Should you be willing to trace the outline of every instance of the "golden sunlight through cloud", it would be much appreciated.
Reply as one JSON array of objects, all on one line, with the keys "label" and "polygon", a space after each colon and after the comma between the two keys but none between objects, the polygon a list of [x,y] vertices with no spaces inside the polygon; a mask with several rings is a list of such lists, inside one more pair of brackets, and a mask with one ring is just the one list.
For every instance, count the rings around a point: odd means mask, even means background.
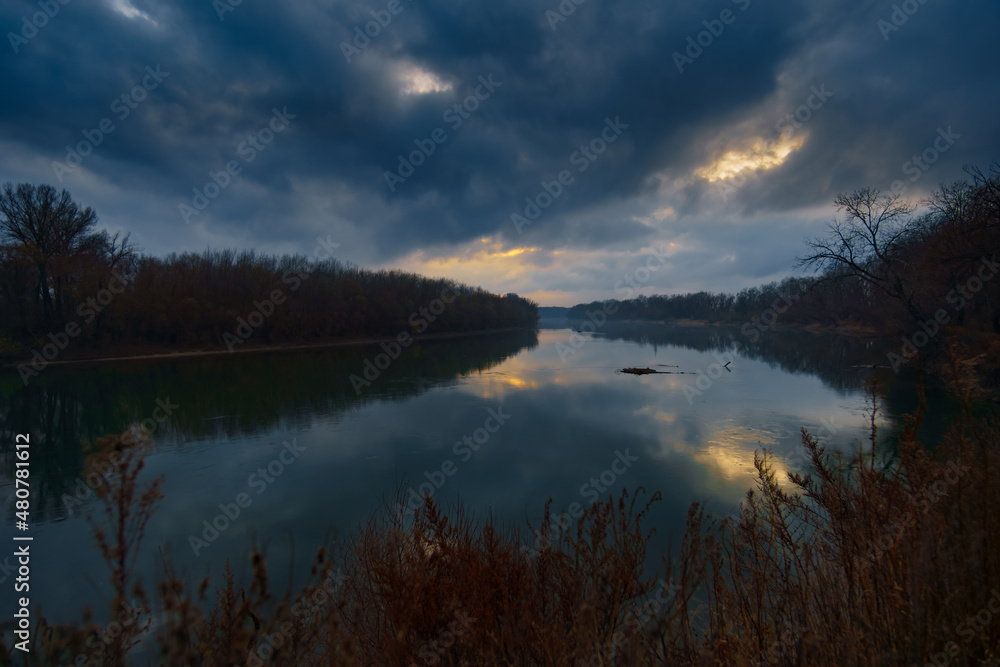
[{"label": "golden sunlight through cloud", "polygon": [[667,207],[661,208],[653,212],[648,216],[634,216],[633,219],[648,225],[653,225],[657,222],[659,222],[676,215],[676,211],[671,207]]},{"label": "golden sunlight through cloud", "polygon": [[[600,266],[602,261],[619,258],[634,263],[636,255],[642,257],[652,252],[652,248],[642,248],[637,251],[609,251],[602,249],[563,249],[549,250],[534,246],[509,246],[496,237],[480,237],[456,246],[433,249],[418,249],[379,268],[404,270],[433,278],[450,279],[467,285],[480,287],[499,294],[514,292],[548,307],[554,305],[569,306],[592,299],[573,291],[534,289],[547,276],[558,278],[576,273],[580,267]],[[669,243],[669,252],[678,250],[677,244]]]},{"label": "golden sunlight through cloud", "polygon": [[577,294],[559,290],[537,290],[530,292],[522,293],[521,295],[540,304],[569,304],[576,305],[578,299]]},{"label": "golden sunlight through cloud", "polygon": [[395,267],[432,277],[453,279],[459,282],[488,289],[502,293],[513,291],[532,298],[526,294],[531,275],[539,272],[538,262],[545,259],[542,255],[550,255],[533,246],[506,247],[502,241],[497,241],[490,237],[484,237],[463,245],[446,254],[436,255],[424,250],[417,250],[394,263]]},{"label": "golden sunlight through cloud", "polygon": [[756,172],[772,169],[784,163],[789,155],[801,148],[805,141],[805,135],[793,136],[789,131],[782,134],[777,141],[766,141],[758,137],[748,149],[739,149],[729,150],[709,164],[695,170],[695,175],[711,182],[733,178],[745,171]]},{"label": "golden sunlight through cloud", "polygon": [[404,63],[395,67],[395,75],[401,86],[400,94],[405,95],[417,95],[452,90],[452,85],[441,80],[433,73],[409,63]]},{"label": "golden sunlight through cloud", "polygon": [[516,257],[522,254],[538,252],[539,248],[535,247],[519,247],[508,249],[504,249],[502,242],[492,242],[488,239],[480,239],[482,246],[470,254],[459,255],[447,257],[430,258],[424,261],[424,265],[432,270],[443,271],[463,266],[467,268],[478,265],[498,267],[497,261],[506,258]]}]

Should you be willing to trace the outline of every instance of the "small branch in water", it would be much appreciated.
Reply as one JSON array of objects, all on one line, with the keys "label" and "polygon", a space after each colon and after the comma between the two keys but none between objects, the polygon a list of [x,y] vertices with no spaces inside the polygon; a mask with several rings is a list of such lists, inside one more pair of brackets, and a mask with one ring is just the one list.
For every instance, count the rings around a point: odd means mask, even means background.
[{"label": "small branch in water", "polygon": [[646,367],[648,368],[624,368],[616,370],[616,374],[620,374],[623,373],[636,375],[657,374],[698,374],[695,372],[671,371],[659,371]]}]

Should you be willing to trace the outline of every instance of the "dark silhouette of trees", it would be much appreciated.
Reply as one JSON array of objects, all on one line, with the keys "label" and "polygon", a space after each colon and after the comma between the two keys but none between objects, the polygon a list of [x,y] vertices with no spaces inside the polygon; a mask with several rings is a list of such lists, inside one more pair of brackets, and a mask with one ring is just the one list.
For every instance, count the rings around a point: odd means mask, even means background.
[{"label": "dark silhouette of trees", "polygon": [[[25,182],[15,187],[7,182],[0,191],[0,238],[7,246],[8,252],[33,265],[36,273],[33,295],[41,305],[43,323],[50,324],[61,316],[63,287],[72,269],[74,252],[86,250],[91,243],[88,234],[96,222],[96,215],[91,208],[80,210],[65,189],[58,196],[55,189],[48,185],[34,186]],[[24,276],[18,276],[17,284],[22,282]]]},{"label": "dark silhouette of trees", "polygon": [[[608,302],[609,319],[659,321],[691,318],[721,323],[744,323],[774,307],[776,300],[794,297],[791,305],[779,315],[782,323],[834,325],[850,323],[872,327],[888,335],[912,331],[916,325],[944,312],[946,323],[974,330],[990,329],[1000,334],[1000,276],[993,277],[996,256],[1000,249],[1000,163],[994,163],[988,171],[967,167],[970,179],[943,186],[923,202],[921,212],[897,195],[881,193],[877,188],[866,188],[838,196],[833,203],[847,217],[832,223],[826,236],[806,241],[810,253],[799,259],[799,266],[816,268],[818,275],[787,278],[781,282],[746,288],[733,295],[704,293],[644,296],[626,301]],[[595,302],[572,307],[567,316],[581,320],[605,304]]]},{"label": "dark silhouette of trees", "polygon": [[[613,320],[664,321],[683,319],[704,320],[712,322],[728,322],[745,321],[771,307],[777,302],[783,312],[789,304],[796,304],[814,289],[818,280],[806,277],[789,277],[779,283],[773,282],[764,285],[746,288],[735,294],[701,292],[676,295],[641,296],[626,301],[610,300],[605,311],[611,311],[608,317]],[[587,313],[602,310],[603,302],[576,305],[570,309],[567,316],[572,319],[587,319]]]},{"label": "dark silhouette of trees", "polygon": [[[222,343],[223,334],[234,334],[240,319],[250,322],[250,313],[261,312],[263,322],[253,330],[252,343],[306,342],[348,337],[395,336],[404,331],[412,334],[454,332],[536,326],[538,304],[513,294],[500,296],[481,289],[394,270],[369,270],[347,266],[335,259],[311,263],[305,256],[274,256],[225,250],[195,254],[171,255],[165,258],[141,257],[130,289],[110,306],[106,331],[92,333],[92,337],[168,345]],[[277,289],[281,303],[265,304]]]},{"label": "dark silhouette of trees", "polygon": [[[993,258],[1000,250],[1000,163],[994,163],[988,173],[972,167],[966,169],[972,181],[961,181],[949,186],[942,186],[926,203],[931,209],[922,245],[925,269],[936,276],[939,291],[952,289],[962,285],[982,268],[984,258]],[[990,280],[984,283],[984,289],[959,312],[960,324],[968,313],[975,318],[987,318],[994,332],[1000,332],[1000,280]]]},{"label": "dark silhouette of trees", "polygon": [[538,304],[511,293],[501,297],[481,289],[398,271],[372,271],[344,264],[334,259],[316,263],[303,256],[272,256],[251,251],[215,250],[159,258],[139,255],[126,236],[93,230],[97,217],[92,209],[77,206],[65,190],[58,194],[49,186],[6,185],[0,194],[0,353],[29,349],[64,330],[75,344],[224,345],[227,334],[255,344],[324,341],[337,338],[468,331],[536,326]]},{"label": "dark silhouette of trees", "polygon": [[91,208],[80,208],[65,189],[58,193],[52,186],[6,183],[0,190],[0,278],[0,312],[5,332],[15,338],[29,338],[34,334],[61,328],[72,314],[71,310],[82,290],[100,290],[113,269],[128,271],[134,262],[135,250],[126,237],[110,236],[106,231],[93,231],[98,216]]},{"label": "dark silhouette of trees", "polygon": [[806,241],[811,252],[798,260],[798,266],[826,269],[828,277],[842,278],[846,274],[862,280],[892,298],[900,301],[915,319],[923,319],[923,314],[915,303],[915,277],[907,249],[913,239],[913,226],[909,224],[914,208],[898,194],[882,194],[878,188],[862,188],[851,193],[838,195],[835,201],[838,210],[848,213],[846,219],[830,223],[828,235]]}]

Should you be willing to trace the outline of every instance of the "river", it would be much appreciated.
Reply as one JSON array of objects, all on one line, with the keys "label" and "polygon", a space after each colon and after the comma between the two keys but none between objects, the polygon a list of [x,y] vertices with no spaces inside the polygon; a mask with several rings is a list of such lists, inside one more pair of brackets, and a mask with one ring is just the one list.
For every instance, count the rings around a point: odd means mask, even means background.
[{"label": "river", "polygon": [[[914,404],[912,380],[888,370],[861,367],[886,363],[879,341],[821,334],[768,332],[754,342],[742,339],[738,328],[605,325],[594,332],[577,333],[556,321],[540,329],[421,342],[399,352],[374,345],[313,350],[54,366],[26,388],[14,372],[0,377],[0,415],[3,431],[0,466],[5,518],[0,535],[5,545],[14,531],[14,434],[31,434],[31,606],[40,604],[50,623],[79,620],[84,606],[94,607],[98,621],[106,617],[111,583],[84,516],[99,505],[87,492],[81,443],[145,420],[156,442],[144,475],[163,475],[163,497],[147,529],[136,568],[150,592],[167,562],[193,586],[207,573],[218,584],[227,558],[240,579],[247,576],[252,544],[266,548],[274,590],[284,590],[292,557],[295,561],[294,585],[302,583],[307,561],[319,546],[344,537],[391,501],[396,490],[430,491],[447,509],[459,501],[474,516],[491,515],[527,531],[526,521],[537,525],[547,498],[570,526],[575,511],[624,488],[663,492],[648,525],[658,529],[649,546],[654,568],[672,536],[677,544],[689,504],[698,500],[719,516],[731,513],[754,480],[754,450],[772,448],[779,471],[790,467],[784,458],[798,446],[803,426],[833,449],[853,450],[868,432],[864,380],[876,372],[885,390],[879,423],[886,434]],[[622,367],[648,367],[664,372],[640,376],[616,373]],[[13,599],[4,593],[4,617]]]}]

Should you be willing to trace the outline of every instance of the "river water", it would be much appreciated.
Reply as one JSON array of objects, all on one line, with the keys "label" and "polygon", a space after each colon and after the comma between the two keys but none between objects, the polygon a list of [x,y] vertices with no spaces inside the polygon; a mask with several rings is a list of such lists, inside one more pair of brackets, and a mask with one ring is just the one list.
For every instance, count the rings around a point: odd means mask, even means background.
[{"label": "river water", "polygon": [[[776,452],[779,471],[788,467],[783,459],[799,445],[802,426],[836,449],[855,449],[868,430],[863,381],[877,372],[885,390],[879,422],[886,434],[913,405],[912,382],[887,370],[860,367],[886,363],[878,341],[804,333],[769,332],[752,344],[735,329],[608,325],[592,333],[575,333],[562,321],[534,330],[420,342],[392,359],[377,345],[180,359],[52,366],[25,388],[15,373],[0,377],[2,543],[9,546],[14,529],[14,435],[28,432],[31,444],[31,599],[52,623],[77,620],[87,604],[103,619],[112,596],[107,568],[97,552],[85,515],[99,506],[87,493],[82,443],[145,420],[156,443],[145,474],[163,476],[163,496],[146,532],[135,570],[152,592],[167,562],[194,586],[206,573],[218,584],[227,558],[240,579],[248,575],[248,556],[254,543],[265,547],[274,590],[284,590],[292,558],[295,585],[302,583],[307,561],[319,546],[344,537],[392,500],[397,489],[431,492],[447,508],[458,502],[475,517],[490,514],[521,529],[539,522],[547,498],[566,523],[596,499],[641,487],[664,494],[647,524],[657,530],[650,544],[650,567],[656,566],[671,537],[678,543],[689,503],[700,500],[714,514],[729,515],[754,481],[753,451],[766,447]],[[12,576],[0,568],[4,618],[13,605]],[[622,367],[648,367],[665,372],[640,376],[616,373]],[[221,522],[219,515],[242,504],[238,518]],[[371,384],[359,383],[367,367]],[[205,521],[224,530],[207,532]]]}]

